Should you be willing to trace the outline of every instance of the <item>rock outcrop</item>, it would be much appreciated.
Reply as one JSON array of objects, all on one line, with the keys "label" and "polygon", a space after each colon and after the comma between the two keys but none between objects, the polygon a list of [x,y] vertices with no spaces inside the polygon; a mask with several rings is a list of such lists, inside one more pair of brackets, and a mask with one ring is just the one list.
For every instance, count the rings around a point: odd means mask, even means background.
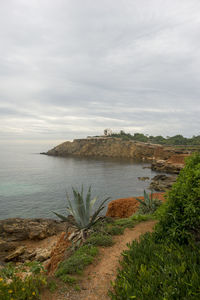
[{"label": "rock outcrop", "polygon": [[[41,241],[57,235],[61,232],[65,231],[70,224],[71,223],[58,221],[50,219],[31,219],[14,218],[10,219],[0,220],[0,261],[23,261],[35,259],[36,256],[38,260],[42,261],[48,258],[50,254],[49,250],[45,252],[39,247],[37,250],[37,242],[39,245],[40,241]],[[29,243],[30,247],[27,247],[27,242]],[[31,246],[35,243],[34,247]]]},{"label": "rock outcrop", "polygon": [[63,227],[67,225],[62,222],[50,219],[30,219],[16,218],[12,218],[10,219],[0,220],[0,232],[1,238],[5,241],[9,242],[20,241],[29,239],[31,240],[38,239],[40,240],[58,233],[59,232],[63,231]]},{"label": "rock outcrop", "polygon": [[108,207],[106,215],[108,217],[112,217],[127,218],[136,212],[139,206],[139,202],[134,198],[132,197],[128,198],[122,198],[111,201],[108,205]]},{"label": "rock outcrop", "polygon": [[[108,205],[108,207],[106,215],[107,217],[111,217],[116,218],[114,217],[123,218],[127,218],[129,217],[137,211],[139,206],[139,202],[135,198],[144,199],[144,197],[131,197],[129,198],[122,198],[111,201]],[[159,200],[163,201],[165,200],[164,195],[164,193],[154,193],[153,196]]]},{"label": "rock outcrop", "polygon": [[180,154],[175,154],[171,155],[168,159],[163,160],[158,159],[153,161],[151,166],[152,170],[169,173],[175,174],[179,174],[180,170],[183,169],[183,168],[185,164],[185,159],[191,154],[187,153],[178,153]]},{"label": "rock outcrop", "polygon": [[67,141],[61,144],[50,150],[44,154],[55,156],[68,156],[70,155],[88,157],[102,157],[125,158],[130,158],[148,161],[151,161],[155,159],[163,159],[165,160],[171,157],[174,153],[174,149],[171,147],[164,147],[160,145],[157,145],[139,142],[131,141],[124,141],[118,138],[90,138],[86,139],[76,139],[72,142]]},{"label": "rock outcrop", "polygon": [[149,189],[157,191],[166,191],[170,189],[176,180],[177,176],[177,175],[168,176],[164,174],[162,175],[157,175],[154,177],[153,177],[149,187]]}]

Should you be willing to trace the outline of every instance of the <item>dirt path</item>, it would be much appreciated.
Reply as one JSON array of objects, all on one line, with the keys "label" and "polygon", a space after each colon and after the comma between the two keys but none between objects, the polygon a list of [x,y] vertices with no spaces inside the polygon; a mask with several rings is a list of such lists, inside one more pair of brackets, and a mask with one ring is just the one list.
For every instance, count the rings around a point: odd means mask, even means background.
[{"label": "dirt path", "polygon": [[73,291],[69,291],[63,292],[61,296],[60,294],[49,296],[47,299],[45,296],[45,300],[106,300],[110,299],[107,294],[108,290],[110,287],[110,281],[115,279],[119,265],[119,261],[121,257],[121,252],[127,248],[127,243],[130,243],[134,240],[138,240],[139,236],[147,232],[152,232],[156,221],[147,221],[138,224],[132,229],[126,229],[123,236],[118,236],[114,237],[115,244],[111,247],[105,248],[100,248],[100,255],[98,260],[95,265],[91,265],[85,270],[83,278],[84,278],[81,284],[81,290],[78,292]]}]

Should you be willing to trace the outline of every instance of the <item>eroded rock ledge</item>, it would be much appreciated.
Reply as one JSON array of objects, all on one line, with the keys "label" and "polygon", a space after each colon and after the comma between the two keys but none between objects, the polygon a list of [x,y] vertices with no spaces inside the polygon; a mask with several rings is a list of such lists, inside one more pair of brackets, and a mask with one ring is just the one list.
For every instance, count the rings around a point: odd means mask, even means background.
[{"label": "eroded rock ledge", "polygon": [[[24,261],[34,259],[37,257],[37,259],[42,261],[47,259],[51,250],[51,245],[55,242],[53,237],[66,230],[69,225],[70,227],[71,222],[63,222],[51,219],[33,219],[13,218],[9,218],[11,219],[0,220],[0,262],[13,260],[20,261]],[[44,244],[43,240],[48,240]]]}]

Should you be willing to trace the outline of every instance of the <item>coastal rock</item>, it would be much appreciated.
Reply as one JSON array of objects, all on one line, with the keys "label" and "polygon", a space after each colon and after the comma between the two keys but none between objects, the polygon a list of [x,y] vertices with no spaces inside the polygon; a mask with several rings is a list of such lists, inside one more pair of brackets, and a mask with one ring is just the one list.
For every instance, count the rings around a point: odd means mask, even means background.
[{"label": "coastal rock", "polygon": [[23,246],[19,246],[19,247],[5,258],[5,261],[8,262],[14,260],[18,257],[24,253],[26,248]]},{"label": "coastal rock", "polygon": [[1,239],[0,240],[0,253],[12,251],[19,245],[19,243],[17,244],[13,242],[8,242]]},{"label": "coastal rock", "polygon": [[132,141],[124,141],[118,138],[114,138],[96,137],[98,138],[76,139],[72,142],[67,141],[61,144],[50,150],[46,153],[47,155],[60,156],[67,156],[71,155],[87,157],[97,157],[130,158],[137,159],[145,161],[151,161],[154,159],[167,159],[173,154],[173,150],[169,147],[164,147],[160,145],[155,145],[147,143],[138,142]]},{"label": "coastal rock", "polygon": [[55,235],[57,233],[63,231],[66,225],[66,223],[54,220],[48,219],[27,219],[17,218],[14,218],[10,219],[0,220],[0,231],[2,239],[9,242],[20,241],[30,239],[30,240],[39,239],[43,239],[49,236]]},{"label": "coastal rock", "polygon": [[138,177],[138,180],[143,181],[149,180],[149,177]]},{"label": "coastal rock", "polygon": [[168,161],[161,160],[157,160],[159,161],[152,162],[151,169],[155,171],[162,172],[170,173],[175,174],[179,174],[179,173],[184,166],[184,164],[173,164],[166,162]]},{"label": "coastal rock", "polygon": [[[89,137],[91,138],[79,139],[75,139],[73,142],[67,141],[55,147],[47,152],[42,154],[65,157],[66,156],[96,157],[126,158],[139,160],[142,161],[153,162],[152,169],[162,171],[167,170],[165,172],[178,173],[184,165],[184,158],[192,153],[191,151],[187,151],[183,149],[178,149],[172,146],[162,146],[162,145],[139,142],[131,140],[126,141],[119,138],[109,137]],[[162,159],[163,163],[160,163]]]},{"label": "coastal rock", "polygon": [[40,261],[38,262],[43,262],[50,258],[51,252],[51,250],[50,249],[46,249],[38,248],[36,251],[35,256],[35,260]]},{"label": "coastal rock", "polygon": [[151,169],[156,171],[170,173],[175,174],[179,174],[179,173],[183,168],[185,164],[185,159],[191,154],[187,153],[178,153],[180,154],[175,154],[165,160],[156,160],[152,162]]},{"label": "coastal rock", "polygon": [[[139,202],[136,200],[136,197],[133,197],[129,198],[122,198],[111,201],[108,205],[108,207],[106,215],[107,217],[111,217],[116,218],[114,217],[123,218],[127,218],[129,217],[137,211],[139,206]],[[164,195],[164,193],[155,193],[154,192],[153,197],[158,199],[159,200],[163,201],[165,200]],[[142,199],[144,199],[144,197],[137,197],[137,198]]]},{"label": "coastal rock", "polygon": [[126,218],[130,216],[137,211],[138,207],[139,207],[139,203],[136,199],[136,198],[131,197],[129,198],[122,198],[111,201],[108,205],[108,207],[106,215],[108,217],[113,217]]},{"label": "coastal rock", "polygon": [[149,189],[157,191],[166,191],[170,189],[176,180],[177,176],[175,175],[171,176],[163,175],[158,175],[154,177],[153,176],[151,183],[149,187]]},{"label": "coastal rock", "polygon": [[[49,257],[48,253],[44,251],[46,253],[41,253],[41,248],[46,249],[50,252],[52,249],[52,242],[49,243],[50,239],[53,241],[57,241],[57,235],[71,227],[73,217],[69,217],[69,222],[64,222],[48,219],[28,219],[16,218],[10,219],[0,220],[0,262],[7,260],[8,262],[14,254],[13,260],[16,261],[23,262],[29,260],[33,260],[38,255],[37,259],[41,261]],[[20,253],[19,246],[23,246],[27,250],[25,250]],[[37,252],[37,248],[40,249]]]}]

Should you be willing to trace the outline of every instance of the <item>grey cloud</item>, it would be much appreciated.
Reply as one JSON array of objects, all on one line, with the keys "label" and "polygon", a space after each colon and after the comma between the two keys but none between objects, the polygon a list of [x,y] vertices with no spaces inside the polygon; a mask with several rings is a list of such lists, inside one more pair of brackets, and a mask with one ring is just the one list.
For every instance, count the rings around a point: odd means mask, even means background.
[{"label": "grey cloud", "polygon": [[70,138],[99,133],[108,126],[114,130],[141,131],[145,133],[169,135],[180,133],[188,136],[199,133],[200,63],[199,51],[200,41],[200,2],[196,0],[150,0],[104,0],[100,2],[89,0],[82,1],[46,0],[41,1],[9,0],[0,2],[0,34],[1,38],[0,61],[0,136],[16,136],[21,139],[29,137],[44,139],[50,135],[54,138]]}]

